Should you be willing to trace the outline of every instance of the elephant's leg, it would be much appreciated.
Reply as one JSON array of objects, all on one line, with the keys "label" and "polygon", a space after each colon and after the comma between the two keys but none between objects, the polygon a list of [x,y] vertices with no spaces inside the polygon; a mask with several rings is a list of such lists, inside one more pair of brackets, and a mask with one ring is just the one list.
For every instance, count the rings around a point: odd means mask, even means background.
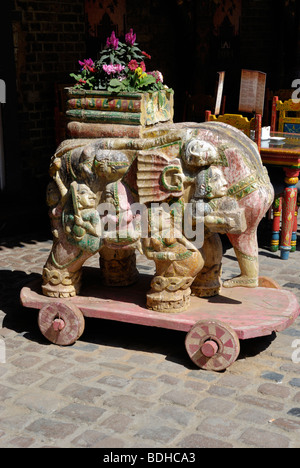
[{"label": "elephant's leg", "polygon": [[55,241],[53,245],[52,250],[43,269],[43,279],[42,290],[44,295],[51,297],[69,297],[74,296],[79,293],[81,285],[81,270],[85,260],[94,254],[81,250],[77,247],[65,242]]},{"label": "elephant's leg", "polygon": [[265,214],[271,205],[274,195],[274,191],[271,185],[265,185],[249,195],[241,199],[240,206],[245,208],[245,212],[247,224],[247,228],[245,232],[241,234],[228,234],[229,240],[234,248],[241,272],[240,275],[224,282],[223,286],[228,288],[231,287],[244,287],[253,288],[258,286],[259,269],[258,252],[257,227]]},{"label": "elephant's leg", "polygon": [[156,265],[156,274],[151,283],[151,288],[147,295],[147,307],[158,312],[169,313],[177,313],[185,310],[189,307],[191,291],[190,287],[195,277],[204,264],[202,253],[197,250],[190,250],[180,242],[176,241],[169,245],[164,242],[164,250],[152,252],[152,258]]},{"label": "elephant's leg", "polygon": [[203,268],[197,275],[191,287],[193,294],[199,297],[211,297],[219,294],[221,286],[222,256],[223,252],[221,240],[219,235],[215,233],[210,233],[205,236],[204,244],[201,249],[205,262]]},{"label": "elephant's leg", "polygon": [[241,272],[241,274],[231,279],[224,281],[223,285],[225,288],[238,287],[244,287],[253,288],[258,286],[259,266],[258,257],[257,236],[256,232],[245,233],[239,236],[228,236],[234,248]]},{"label": "elephant's leg", "polygon": [[125,286],[133,284],[138,278],[138,271],[136,267],[136,260],[135,249],[131,248],[125,249],[113,249],[106,247],[101,248],[100,255],[100,270],[104,283],[109,286]]}]

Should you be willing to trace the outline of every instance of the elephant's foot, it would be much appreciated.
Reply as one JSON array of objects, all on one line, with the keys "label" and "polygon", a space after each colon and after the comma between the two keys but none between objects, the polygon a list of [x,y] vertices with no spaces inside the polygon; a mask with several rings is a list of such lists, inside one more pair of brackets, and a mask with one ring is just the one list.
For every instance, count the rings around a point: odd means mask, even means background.
[{"label": "elephant's foot", "polygon": [[135,283],[137,281],[139,273],[136,267],[136,259],[135,252],[131,250],[122,250],[102,249],[100,255],[100,270],[103,281],[106,285],[115,287],[128,286]]},{"label": "elephant's foot", "polygon": [[200,287],[193,287],[192,290],[192,294],[198,297],[212,297],[220,294],[221,286],[214,286],[216,287],[210,286],[202,286]]},{"label": "elephant's foot", "polygon": [[74,272],[70,272],[65,270],[61,270],[51,269],[44,267],[43,272],[43,280],[42,289],[43,295],[50,297],[65,298],[74,296],[78,294],[80,290],[81,284],[81,270]]},{"label": "elephant's foot", "polygon": [[238,276],[233,278],[225,281],[223,282],[223,286],[224,288],[243,287],[254,288],[258,287],[258,277],[254,277],[252,278],[248,276],[244,275],[240,275]]},{"label": "elephant's foot", "polygon": [[241,274],[237,276],[223,282],[223,287],[226,288],[241,287],[254,288],[258,287],[259,283],[259,279],[258,275],[259,269],[257,256],[251,256],[244,253],[240,251],[236,248],[234,248],[239,265],[240,266]]},{"label": "elephant's foot", "polygon": [[165,290],[158,292],[154,292],[150,291],[147,295],[147,308],[162,313],[179,313],[183,311],[187,310],[190,305],[190,297],[191,291],[189,287],[185,290],[179,290],[175,292],[170,292]]},{"label": "elephant's foot", "polygon": [[212,297],[217,295],[220,293],[221,285],[220,277],[221,275],[221,264],[216,264],[209,268],[205,267],[197,276],[194,281],[191,287],[192,291],[192,294],[198,297]]}]

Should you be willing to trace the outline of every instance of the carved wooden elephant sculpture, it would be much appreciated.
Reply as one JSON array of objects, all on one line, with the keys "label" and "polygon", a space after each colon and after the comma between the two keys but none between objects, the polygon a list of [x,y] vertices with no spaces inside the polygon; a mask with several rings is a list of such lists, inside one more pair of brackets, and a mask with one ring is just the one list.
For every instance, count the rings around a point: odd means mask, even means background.
[{"label": "carved wooden elephant sculpture", "polygon": [[[61,144],[51,161],[50,172],[52,179],[48,187],[47,197],[54,241],[52,249],[43,271],[43,293],[48,296],[66,297],[78,294],[81,282],[81,268],[87,258],[99,252],[102,278],[108,285],[123,286],[134,282],[138,275],[135,262],[135,248],[155,262],[156,272],[147,295],[147,307],[162,312],[173,312],[188,308],[191,292],[199,296],[211,296],[219,293],[221,282],[222,245],[218,233],[227,233],[235,249],[241,270],[240,276],[224,283],[224,287],[239,286],[256,287],[258,279],[257,225],[273,201],[273,191],[266,171],[263,167],[256,145],[239,131],[224,124],[214,123],[192,124],[163,124],[144,132],[143,139],[113,138],[67,140]],[[193,237],[195,231],[191,227],[201,225],[203,233],[202,243],[197,246]],[[178,225],[177,217],[187,212],[188,223]],[[154,217],[153,204],[159,205]]]}]

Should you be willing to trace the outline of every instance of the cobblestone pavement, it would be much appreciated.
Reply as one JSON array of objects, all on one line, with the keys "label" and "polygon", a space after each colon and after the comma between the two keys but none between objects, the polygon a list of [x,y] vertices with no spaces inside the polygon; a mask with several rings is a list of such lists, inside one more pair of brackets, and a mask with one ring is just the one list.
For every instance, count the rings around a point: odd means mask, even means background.
[{"label": "cobblestone pavement", "polygon": [[[297,362],[297,348],[300,338],[300,318],[288,329],[276,335],[241,341],[241,352],[237,361],[224,372],[218,373],[197,369],[189,358],[184,347],[185,333],[97,319],[87,319],[84,334],[73,346],[59,347],[46,341],[39,331],[37,323],[37,311],[23,308],[19,302],[20,289],[31,280],[39,277],[43,265],[51,248],[52,241],[40,234],[0,242],[0,290],[1,294],[0,313],[2,356],[0,367],[0,447],[29,448],[51,447],[72,448],[90,447],[119,448],[247,448],[251,447],[278,448],[300,448],[300,366]],[[274,278],[282,287],[294,291],[300,303],[300,244],[287,262],[281,260],[278,253],[272,253],[264,247],[260,248],[260,274]],[[229,278],[239,270],[232,248],[224,252],[223,279]],[[153,265],[139,256],[139,268],[141,272],[152,271]],[[96,265],[97,261],[94,257],[89,264]]]}]

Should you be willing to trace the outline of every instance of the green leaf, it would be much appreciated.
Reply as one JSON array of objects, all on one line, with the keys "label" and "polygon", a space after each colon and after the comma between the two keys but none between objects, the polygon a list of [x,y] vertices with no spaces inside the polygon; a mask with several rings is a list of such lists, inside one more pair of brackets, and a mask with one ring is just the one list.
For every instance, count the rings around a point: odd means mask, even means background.
[{"label": "green leaf", "polygon": [[103,62],[101,61],[106,60],[109,58],[109,54],[104,54],[100,57],[99,61]]},{"label": "green leaf", "polygon": [[113,93],[117,93],[121,91],[124,91],[125,86],[124,86],[123,82],[120,81],[116,79],[113,79],[109,81],[108,88],[107,88],[109,92]]},{"label": "green leaf", "polygon": [[107,89],[108,92],[112,94],[120,92],[119,91],[119,90],[115,88],[110,88],[112,87],[108,86]]},{"label": "green leaf", "polygon": [[117,87],[122,85],[122,84],[119,80],[115,79],[111,79],[113,80],[110,80],[109,85],[112,87]]},{"label": "green leaf", "polygon": [[78,81],[80,78],[81,80],[81,75],[77,75],[73,73],[71,73],[70,76],[71,77]]},{"label": "green leaf", "polygon": [[146,76],[140,79],[139,83],[139,87],[144,87],[148,86],[152,84],[156,81],[154,77],[150,75],[146,75]]}]

